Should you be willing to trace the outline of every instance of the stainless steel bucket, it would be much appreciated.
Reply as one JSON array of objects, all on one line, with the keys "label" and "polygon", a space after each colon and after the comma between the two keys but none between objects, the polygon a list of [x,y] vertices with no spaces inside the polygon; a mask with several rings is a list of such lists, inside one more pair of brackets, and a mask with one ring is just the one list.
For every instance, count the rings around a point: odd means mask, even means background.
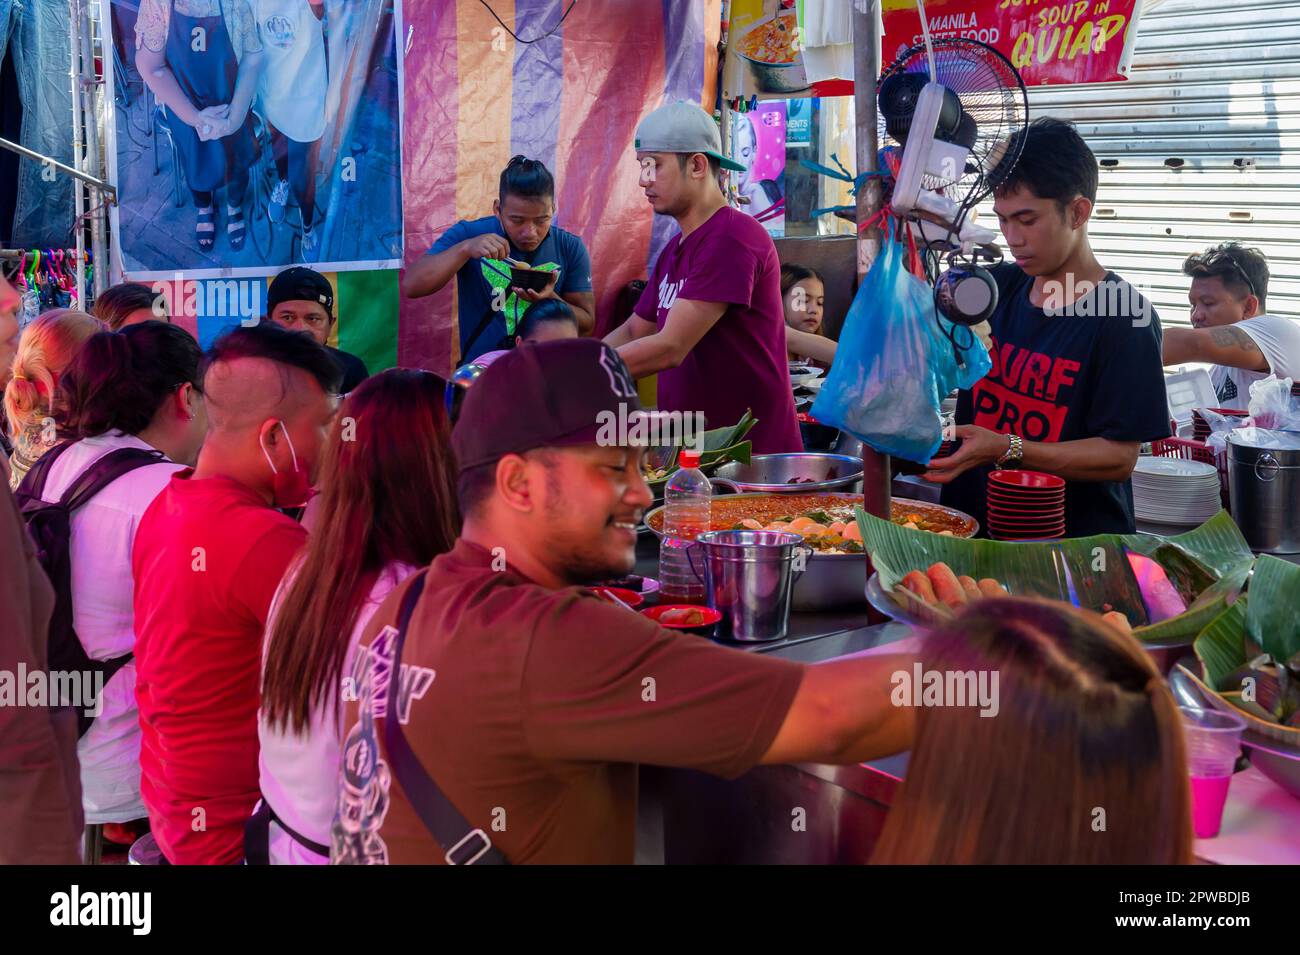
[{"label": "stainless steel bucket", "polygon": [[1300,553],[1300,433],[1246,429],[1252,434],[1248,437],[1238,432],[1231,433],[1228,440],[1230,505],[1232,516],[1252,549],[1259,552],[1286,554]]},{"label": "stainless steel bucket", "polygon": [[806,560],[807,550],[798,534],[783,532],[744,530],[726,530],[701,533],[688,551],[693,568],[705,583],[708,606],[719,611],[722,615],[714,634],[721,638],[744,642],[760,642],[782,639],[786,635],[795,574],[794,566],[797,553]]}]

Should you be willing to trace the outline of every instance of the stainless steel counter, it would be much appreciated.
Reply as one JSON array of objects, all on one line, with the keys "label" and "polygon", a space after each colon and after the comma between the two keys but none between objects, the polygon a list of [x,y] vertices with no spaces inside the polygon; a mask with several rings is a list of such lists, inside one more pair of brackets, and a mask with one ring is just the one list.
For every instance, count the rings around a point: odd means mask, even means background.
[{"label": "stainless steel counter", "polygon": [[[637,863],[865,863],[878,837],[887,810],[906,765],[907,753],[872,763],[840,767],[817,765],[760,767],[731,782],[699,772],[644,766],[640,770]],[[829,612],[792,614],[786,639],[760,644],[733,644],[739,650],[774,655],[804,663],[815,663],[895,642],[911,633],[908,627],[896,623],[868,626],[865,607]],[[656,576],[657,540],[650,536],[639,541],[636,573]]]},{"label": "stainless steel counter", "polygon": [[[722,863],[851,864],[868,862],[907,766],[907,752],[881,760],[848,766],[811,765],[758,767],[735,781],[725,781],[704,773],[645,766],[641,768],[637,864],[676,863],[717,864]],[[739,650],[771,654],[805,663],[815,663],[899,641],[910,633],[909,627],[895,623],[866,625],[866,608],[791,615],[788,638],[764,644],[734,644]],[[657,540],[649,534],[638,545],[637,573],[652,576],[657,574]],[[1168,529],[1142,528],[1145,532],[1168,533]],[[1300,563],[1300,554],[1283,558]]]}]

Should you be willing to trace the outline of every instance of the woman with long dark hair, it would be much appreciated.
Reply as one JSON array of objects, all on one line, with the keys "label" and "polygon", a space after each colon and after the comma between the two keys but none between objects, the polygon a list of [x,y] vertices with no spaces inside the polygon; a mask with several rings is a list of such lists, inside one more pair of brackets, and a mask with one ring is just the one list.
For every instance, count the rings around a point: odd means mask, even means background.
[{"label": "woman with long dark hair", "polygon": [[917,706],[915,740],[906,775],[874,853],[872,863],[953,864],[1182,864],[1192,862],[1190,796],[1181,717],[1170,691],[1153,662],[1134,637],[1095,615],[1060,603],[1019,599],[985,599],[925,636],[920,656],[924,674],[970,674],[992,686],[995,710],[974,705]]},{"label": "woman with long dark hair", "polygon": [[787,262],[781,266],[780,280],[786,326],[788,358],[793,361],[807,358],[828,368],[836,352],[837,342],[824,336],[824,315],[825,283],[822,274],[813,268]]},{"label": "woman with long dark hair", "polygon": [[274,600],[268,622],[259,728],[261,802],[248,830],[249,861],[259,861],[264,851],[272,864],[325,864],[337,791],[341,707],[348,688],[342,683],[367,622],[384,598],[406,577],[452,547],[460,527],[449,423],[444,406],[445,382],[431,373],[391,369],[368,379],[342,403],[322,463],[323,484],[318,519],[306,550],[289,570]]},{"label": "woman with long dark hair", "polygon": [[[38,478],[41,500],[56,502],[106,455],[125,449],[161,452],[155,463],[143,463],[112,481],[71,514],[70,526],[71,600],[75,633],[89,659],[111,661],[135,652],[134,587],[131,553],[140,519],[177,470],[194,463],[205,435],[207,420],[199,367],[202,355],[195,339],[179,327],[155,320],[91,335],[63,371],[55,413],[60,436],[67,439],[35,464],[26,488],[35,493]],[[103,824],[105,839],[128,844],[136,832],[126,826],[147,816],[141,793],[140,764],[141,730],[135,694],[136,668],[132,660],[111,674],[102,688],[102,709],[77,745],[86,824]]]}]

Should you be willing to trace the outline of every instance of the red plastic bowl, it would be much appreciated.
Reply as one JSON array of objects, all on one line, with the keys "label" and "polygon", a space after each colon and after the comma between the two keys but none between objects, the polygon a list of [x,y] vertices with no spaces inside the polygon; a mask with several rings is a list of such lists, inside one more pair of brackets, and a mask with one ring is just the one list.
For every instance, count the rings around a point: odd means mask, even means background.
[{"label": "red plastic bowl", "polygon": [[606,595],[612,594],[629,606],[634,608],[641,605],[645,599],[642,594],[625,588],[605,587],[590,587],[589,591],[607,602],[616,603]]},{"label": "red plastic bowl", "polygon": [[1061,489],[1065,488],[1065,481],[1060,477],[1040,472],[1020,470],[995,470],[989,474],[989,481],[1015,488],[1044,490]]},{"label": "red plastic bowl", "polygon": [[1041,537],[1041,535],[1048,535],[1048,537],[1058,537],[1065,532],[1065,524],[1043,525],[1039,524],[1029,525],[1002,525],[992,524],[988,526],[989,533],[995,534],[999,537],[1013,537],[1013,535],[1024,535],[1024,537]]},{"label": "red plastic bowl", "polygon": [[[652,619],[661,626],[670,629],[692,632],[704,632],[710,629],[721,620],[721,614],[718,610],[698,605],[666,604],[647,608],[639,612]],[[665,623],[661,621],[662,614],[672,609],[692,609],[700,611],[704,616],[704,622],[700,624],[690,625],[679,623]]]},{"label": "red plastic bowl", "polygon": [[987,504],[987,511],[991,514],[998,514],[1007,516],[1041,518],[1047,516],[1064,514],[1065,509],[1063,503],[1056,503],[1044,505],[1005,504],[990,500]]},{"label": "red plastic bowl", "polygon": [[1016,510],[1022,509],[1038,511],[1064,509],[1064,499],[1036,498],[1031,499],[1021,498],[1010,498],[990,493],[987,497],[987,506],[991,509]]}]

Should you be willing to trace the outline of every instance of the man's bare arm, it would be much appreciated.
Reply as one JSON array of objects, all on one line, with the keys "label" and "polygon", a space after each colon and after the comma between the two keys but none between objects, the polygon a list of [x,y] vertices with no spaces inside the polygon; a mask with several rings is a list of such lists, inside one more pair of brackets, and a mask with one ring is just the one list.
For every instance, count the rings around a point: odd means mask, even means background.
[{"label": "man's bare arm", "polygon": [[622,345],[618,349],[634,378],[640,378],[680,364],[700,340],[726,312],[727,303],[678,299],[673,305],[662,328],[655,333]]},{"label": "man's bare arm", "polygon": [[1162,342],[1162,360],[1164,365],[1174,365],[1197,361],[1258,372],[1270,372],[1268,360],[1252,337],[1246,332],[1231,325],[1197,329],[1174,328],[1165,329]]},{"label": "man's bare arm", "polygon": [[594,292],[572,292],[564,293],[561,297],[573,310],[577,323],[580,336],[589,336],[595,329],[595,313]]},{"label": "man's bare arm", "polygon": [[916,657],[903,654],[853,656],[808,667],[783,724],[760,762],[765,765],[806,762],[839,764],[860,762],[900,752],[911,746],[914,730],[914,710],[909,706],[895,706],[891,699],[893,674],[900,671],[910,672]]},{"label": "man's bare arm", "polygon": [[606,335],[603,341],[611,347],[617,349],[630,342],[656,333],[656,324],[643,318],[639,315],[633,314],[621,325]]}]

